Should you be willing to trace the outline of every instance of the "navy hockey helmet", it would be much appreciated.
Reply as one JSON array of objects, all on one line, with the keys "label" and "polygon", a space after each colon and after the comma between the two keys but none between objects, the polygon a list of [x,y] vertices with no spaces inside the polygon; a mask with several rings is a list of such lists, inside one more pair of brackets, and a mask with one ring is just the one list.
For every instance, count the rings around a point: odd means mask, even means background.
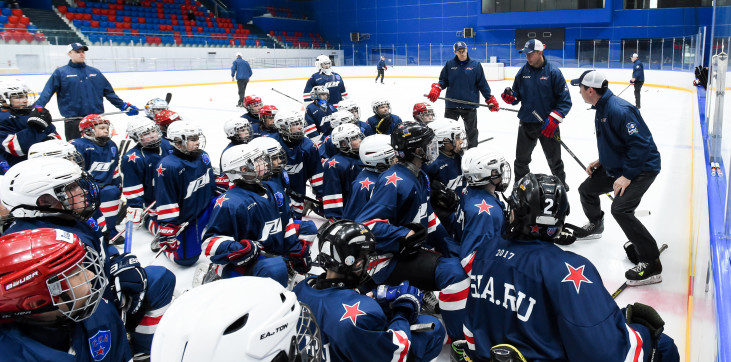
[{"label": "navy hockey helmet", "polygon": [[375,238],[365,225],[348,220],[339,220],[332,223],[325,223],[318,231],[318,244],[320,249],[317,259],[322,267],[343,275],[350,286],[355,286],[367,280],[374,273],[377,256],[375,246]]},{"label": "navy hockey helmet", "polygon": [[552,175],[536,174],[529,173],[521,179],[514,187],[508,201],[510,209],[514,214],[514,218],[509,224],[507,229],[508,237],[517,237],[523,239],[537,239],[549,241],[560,234],[564,226],[564,221],[570,210],[565,187],[558,177]]},{"label": "navy hockey helmet", "polygon": [[421,158],[426,163],[434,161],[438,156],[438,145],[434,131],[425,124],[412,121],[408,121],[399,124],[391,135],[391,144],[400,160],[405,160],[409,161],[415,157]]}]

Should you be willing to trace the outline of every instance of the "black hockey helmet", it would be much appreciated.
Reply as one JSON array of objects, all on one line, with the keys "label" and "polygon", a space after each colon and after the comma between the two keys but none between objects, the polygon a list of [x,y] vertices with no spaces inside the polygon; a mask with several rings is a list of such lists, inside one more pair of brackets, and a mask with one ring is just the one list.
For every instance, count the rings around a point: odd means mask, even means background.
[{"label": "black hockey helmet", "polygon": [[400,160],[410,160],[414,157],[421,158],[426,163],[433,161],[438,157],[438,144],[433,130],[425,124],[412,121],[399,123],[391,135],[391,144]]},{"label": "black hockey helmet", "polygon": [[516,237],[522,239],[537,239],[549,241],[561,233],[566,217],[569,213],[570,209],[564,184],[556,176],[550,175],[527,173],[514,187],[508,201],[510,209],[514,214],[514,220],[508,224],[507,237]]},{"label": "black hockey helmet", "polygon": [[344,275],[351,286],[355,286],[367,280],[374,273],[377,256],[375,248],[375,237],[364,225],[348,220],[340,220],[333,222],[327,222],[318,230],[319,252],[317,259],[322,268]]}]

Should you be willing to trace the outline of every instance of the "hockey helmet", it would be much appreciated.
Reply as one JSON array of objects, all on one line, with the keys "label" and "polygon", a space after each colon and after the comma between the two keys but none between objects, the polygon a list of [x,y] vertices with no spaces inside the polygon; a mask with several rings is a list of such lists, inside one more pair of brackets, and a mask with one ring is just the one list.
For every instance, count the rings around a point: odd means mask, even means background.
[{"label": "hockey helmet", "polygon": [[253,132],[252,128],[248,120],[240,117],[236,117],[228,120],[224,125],[224,130],[228,139],[229,139],[235,144],[241,144],[248,143],[251,139]]},{"label": "hockey helmet", "polygon": [[508,225],[506,232],[509,238],[534,239],[549,241],[560,234],[564,225],[564,221],[570,210],[569,204],[564,185],[558,177],[552,175],[536,174],[528,173],[514,187],[508,201],[510,211],[514,214],[513,219]]},{"label": "hockey helmet", "polygon": [[312,101],[317,101],[322,99],[327,100],[329,100],[330,96],[330,92],[328,88],[324,86],[316,86],[314,87],[313,87],[310,93],[310,97]]},{"label": "hockey helmet", "polygon": [[342,153],[354,155],[358,155],[360,144],[364,137],[363,133],[361,132],[360,127],[351,123],[346,123],[340,125],[333,129],[331,137],[333,145],[341,151]]},{"label": "hockey helmet", "polygon": [[428,123],[434,120],[435,116],[434,110],[433,106],[428,103],[424,102],[420,102],[415,104],[413,108],[412,114],[415,120],[424,123]]},{"label": "hockey helmet", "polygon": [[[110,140],[111,124],[109,120],[100,115],[94,114],[90,114],[82,119],[79,124],[79,130],[84,137],[93,141],[103,146]],[[106,131],[103,127],[97,131],[96,127],[100,125],[107,125]]]},{"label": "hockey helmet", "polygon": [[171,110],[163,110],[158,113],[154,116],[155,122],[159,127],[162,132],[166,132],[168,128],[173,122],[178,121],[182,119],[178,113]]},{"label": "hockey helmet", "polygon": [[328,75],[332,74],[332,62],[330,58],[326,55],[319,55],[316,59],[315,66],[318,72],[324,73],[324,74]]},{"label": "hockey helmet", "polygon": [[164,99],[158,98],[154,98],[147,102],[145,106],[145,113],[149,118],[153,119],[156,115],[158,113],[164,110],[168,110],[168,103]]},{"label": "hockey helmet", "polygon": [[37,99],[37,94],[31,91],[29,87],[23,83],[20,79],[15,79],[11,80],[0,80],[0,108],[5,109],[10,109],[19,114],[25,114],[29,113]]},{"label": "hockey helmet", "polygon": [[345,99],[341,101],[337,104],[339,112],[340,111],[348,111],[353,114],[354,123],[360,121],[360,109],[359,107],[353,100],[349,99]]},{"label": "hockey helmet", "polygon": [[167,139],[181,152],[190,156],[196,157],[202,153],[206,143],[205,137],[199,127],[187,121],[179,121],[177,122],[173,122],[169,127],[167,133]]},{"label": "hockey helmet", "polygon": [[249,142],[249,144],[253,145],[269,154],[272,162],[272,174],[279,174],[283,170],[287,163],[287,156],[286,152],[280,143],[272,137],[257,137]]},{"label": "hockey helmet", "polygon": [[465,130],[461,122],[449,119],[439,119],[428,123],[428,126],[434,131],[436,139],[440,148],[448,144],[454,146],[457,151],[461,151],[462,147],[467,143]]},{"label": "hockey helmet", "polygon": [[304,128],[305,122],[303,113],[299,112],[280,112],[276,115],[274,123],[278,131],[284,140],[291,142],[296,142],[302,140],[304,136]]},{"label": "hockey helmet", "polygon": [[500,153],[494,152],[485,147],[475,147],[465,152],[461,162],[461,166],[464,177],[469,186],[481,186],[490,183],[496,186],[496,191],[501,192],[506,191],[511,180],[512,174],[511,166]]},{"label": "hockey helmet", "polygon": [[335,112],[329,116],[329,120],[332,130],[343,124],[355,124],[356,120],[351,112],[343,110],[340,110]]},{"label": "hockey helmet", "polygon": [[367,280],[374,274],[377,257],[375,238],[369,229],[362,224],[347,220],[340,220],[333,222],[325,222],[318,231],[318,240],[319,252],[317,259],[321,266],[325,269],[344,275],[350,286],[355,286]]},{"label": "hockey helmet", "polygon": [[[372,100],[371,105],[373,111],[375,115],[382,117],[384,117],[391,113],[391,108],[390,101],[385,97],[381,96],[376,98]],[[379,108],[384,105],[388,106],[387,107],[383,114],[379,113]]]},{"label": "hockey helmet", "polygon": [[153,121],[146,117],[137,115],[132,117],[128,124],[127,133],[129,137],[138,143],[144,148],[156,148],[160,146],[162,138],[162,135],[158,125]]},{"label": "hockey helmet", "polygon": [[268,153],[254,145],[248,144],[241,144],[229,148],[224,151],[221,160],[221,164],[222,172],[226,174],[231,182],[235,182],[236,180],[240,180],[246,183],[259,183],[263,180],[269,179],[272,175],[272,167],[270,157]]},{"label": "hockey helmet", "polygon": [[390,136],[381,134],[376,134],[364,138],[359,149],[359,156],[365,167],[380,173],[387,169],[396,162],[397,158],[394,150],[390,144]]},{"label": "hockey helmet", "polygon": [[246,96],[244,100],[244,105],[248,112],[253,115],[258,117],[259,111],[262,106],[262,102],[261,98],[257,96],[252,94],[253,95]]},{"label": "hockey helmet", "polygon": [[71,143],[60,140],[60,139],[53,138],[48,140],[31,145],[28,151],[28,159],[41,158],[41,157],[58,158],[63,158],[74,162],[81,168],[85,167],[84,158]]},{"label": "hockey helmet", "polygon": [[433,130],[424,124],[412,121],[399,123],[391,135],[391,144],[400,159],[408,161],[416,157],[420,158],[426,163],[433,162],[438,156],[438,144]]},{"label": "hockey helmet", "polygon": [[274,120],[279,111],[276,106],[270,105],[265,105],[260,108],[259,112],[260,122],[261,120],[260,126],[261,128],[270,132],[276,132],[277,130],[275,123],[274,125]]}]

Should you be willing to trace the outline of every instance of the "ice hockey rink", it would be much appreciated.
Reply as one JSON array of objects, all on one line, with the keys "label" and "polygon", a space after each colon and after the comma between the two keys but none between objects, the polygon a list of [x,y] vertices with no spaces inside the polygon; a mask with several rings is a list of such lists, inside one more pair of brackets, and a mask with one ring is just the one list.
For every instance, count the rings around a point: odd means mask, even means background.
[{"label": "ice hockey rink", "polygon": [[[666,322],[665,332],[676,341],[682,359],[690,352],[689,361],[708,361],[713,359],[716,342],[712,285],[706,290],[708,261],[690,258],[695,237],[693,223],[698,221],[698,200],[693,200],[690,190],[693,186],[694,147],[703,147],[697,139],[698,107],[690,73],[663,71],[646,71],[646,82],[642,92],[642,114],[652,133],[662,157],[662,170],[637,210],[648,210],[651,214],[640,219],[660,244],[667,244],[668,248],[662,255],[663,283],[626,289],[616,300],[620,308],[632,302],[641,302],[655,307]],[[237,94],[228,69],[221,70],[105,73],[121,98],[142,108],[149,99],[172,93],[170,109],[177,111],[184,119],[198,123],[206,136],[206,150],[215,161],[228,142],[222,129],[226,119],[240,116],[245,110],[235,107]],[[370,102],[376,95],[390,98],[393,112],[404,120],[412,120],[411,111],[414,103],[427,100],[424,96],[438,77],[441,67],[397,67],[388,68],[384,84],[374,84],[375,67],[334,67],[343,76],[349,95],[360,105],[362,121],[372,114]],[[609,198],[602,197],[602,206],[606,214],[604,235],[600,239],[578,242],[564,248],[584,256],[597,266],[607,290],[611,293],[625,281],[624,272],[632,266],[621,247],[627,239],[611,216]],[[300,100],[307,77],[314,73],[314,68],[256,68],[246,93],[259,95],[265,104],[276,105],[280,110],[301,110],[303,105],[274,91],[279,91]],[[561,126],[562,139],[585,165],[598,158],[593,123],[594,112],[583,102],[577,87],[570,87],[573,105]],[[503,110],[495,113],[482,106],[478,111],[479,139],[495,137],[488,143],[513,164],[518,123],[516,113]],[[194,268],[181,268],[161,256],[155,261],[149,247],[152,235],[140,228],[134,233],[132,250],[144,265],[151,263],[168,267],[177,274],[177,293],[190,289]],[[577,189],[587,174],[567,152],[563,153],[572,210],[566,221],[582,226],[585,222]],[[606,69],[611,91],[634,104],[633,89],[626,89],[631,70]],[[505,80],[488,82],[494,95],[499,95],[505,87],[511,86],[517,68],[506,68]],[[539,145],[534,151],[531,172],[550,173]],[[20,76],[33,90],[40,91],[48,78],[48,74]],[[118,141],[125,136],[127,116],[110,116],[118,134],[114,139]],[[585,69],[561,69],[567,80],[578,77]],[[59,117],[55,97],[47,106],[55,117]],[[444,115],[444,102],[434,103],[436,115]],[[116,110],[106,102],[106,111]],[[443,352],[439,360],[449,357]],[[501,107],[510,108],[500,100]],[[201,257],[199,263],[209,263]]]}]

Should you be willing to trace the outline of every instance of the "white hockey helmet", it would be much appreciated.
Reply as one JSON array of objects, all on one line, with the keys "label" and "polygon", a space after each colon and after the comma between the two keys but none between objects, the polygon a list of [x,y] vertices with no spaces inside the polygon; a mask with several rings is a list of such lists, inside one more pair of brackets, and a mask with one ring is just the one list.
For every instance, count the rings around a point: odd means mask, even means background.
[{"label": "white hockey helmet", "polygon": [[390,144],[390,136],[383,134],[376,134],[364,138],[359,149],[359,156],[366,168],[372,169],[378,172],[383,172],[397,161],[396,153]]},{"label": "white hockey helmet", "polygon": [[248,183],[260,183],[260,181],[269,179],[272,174],[272,167],[271,160],[268,153],[254,145],[248,144],[242,144],[233,146],[224,151],[221,158],[221,164],[222,172],[226,174],[231,182],[238,180]]},{"label": "white hockey helmet", "polygon": [[364,136],[360,129],[360,127],[351,123],[344,123],[333,129],[331,137],[333,145],[342,152],[348,154],[357,155],[360,147],[360,142],[357,142],[356,146],[352,145],[354,141],[363,141]]},{"label": "white hockey helmet", "polygon": [[[30,111],[37,99],[37,94],[31,91],[30,88],[19,79],[8,79],[6,80],[0,80],[0,108]],[[18,107],[12,107],[11,98],[21,98],[23,97],[27,97],[27,102],[24,106]]]},{"label": "white hockey helmet", "polygon": [[239,144],[248,143],[251,139],[253,132],[250,122],[244,118],[238,117],[236,118],[232,118],[225,122],[224,127],[224,131],[227,137],[235,144]]},{"label": "white hockey helmet", "polygon": [[510,183],[512,174],[511,167],[502,154],[493,151],[486,147],[478,147],[467,150],[462,158],[461,166],[465,180],[469,186],[481,186],[490,183],[496,185],[496,190],[501,192],[507,190]]},{"label": "white hockey helmet", "polygon": [[[278,174],[283,170],[287,163],[287,156],[286,152],[282,146],[278,141],[273,138],[269,137],[257,137],[250,141],[249,144],[253,145],[262,150],[268,153],[272,161],[272,174]],[[274,165],[276,159],[278,163]]]},{"label": "white hockey helmet", "polygon": [[299,302],[295,295],[270,278],[244,276],[208,283],[192,289],[182,295],[167,309],[156,330],[151,349],[151,361],[221,361],[292,361],[313,362],[322,360],[322,344],[319,327],[308,306]]},{"label": "white hockey helmet", "polygon": [[[371,105],[374,114],[383,117],[391,113],[391,107],[390,102],[386,97],[380,96],[372,100]],[[383,105],[389,106],[388,107],[388,109],[385,114],[379,114],[378,112],[378,108]]]},{"label": "white hockey helmet", "polygon": [[324,99],[329,101],[330,96],[330,92],[328,88],[324,86],[314,86],[310,92],[310,96],[312,101],[317,101],[321,99],[320,96],[324,94],[324,95],[328,96]]},{"label": "white hockey helmet", "polygon": [[[171,123],[167,130],[167,139],[180,151],[189,155],[196,156],[202,153],[205,147],[206,139],[202,132],[201,128],[188,121],[182,120]],[[195,150],[189,150],[188,148],[187,141],[199,141],[199,147]]]},{"label": "white hockey helmet", "polygon": [[[85,220],[93,214],[99,207],[99,190],[97,184],[77,165],[73,162],[65,159],[41,157],[20,162],[9,169],[0,183],[0,193],[3,205],[16,217],[35,217],[43,215],[69,214],[81,220]],[[39,200],[46,204],[51,202],[55,199],[62,204],[62,209],[51,208],[50,206],[40,206]],[[79,196],[83,196],[83,199],[75,199]]]},{"label": "white hockey helmet", "polygon": [[358,105],[351,99],[344,99],[339,102],[337,106],[339,111],[348,111],[352,113],[355,121],[360,121],[360,109]]},{"label": "white hockey helmet", "polygon": [[332,129],[334,129],[343,124],[355,124],[356,120],[351,112],[344,110],[340,110],[328,116],[330,124]]},{"label": "white hockey helmet", "polygon": [[157,148],[161,144],[162,136],[161,130],[155,121],[143,116],[138,115],[132,117],[132,119],[128,122],[127,133],[131,139],[142,145],[143,148]]},{"label": "white hockey helmet", "polygon": [[274,122],[275,126],[283,139],[292,142],[300,141],[304,136],[304,130],[305,122],[303,113],[299,112],[284,111],[276,114]]},{"label": "white hockey helmet", "polygon": [[441,148],[446,144],[451,144],[456,146],[458,142],[461,142],[463,148],[466,143],[466,134],[463,126],[461,122],[449,119],[438,119],[426,124],[434,131],[436,140]]},{"label": "white hockey helmet", "polygon": [[63,141],[59,139],[55,138],[48,140],[31,145],[28,151],[28,159],[32,159],[44,157],[55,158],[63,158],[74,162],[81,168],[85,167],[83,157],[71,143]]},{"label": "white hockey helmet", "polygon": [[317,71],[325,74],[328,75],[332,74],[332,62],[328,56],[324,55],[319,55],[316,59],[315,66]]},{"label": "white hockey helmet", "polygon": [[157,113],[168,109],[169,105],[164,99],[158,98],[150,99],[145,106],[145,113],[149,118],[153,119]]}]

